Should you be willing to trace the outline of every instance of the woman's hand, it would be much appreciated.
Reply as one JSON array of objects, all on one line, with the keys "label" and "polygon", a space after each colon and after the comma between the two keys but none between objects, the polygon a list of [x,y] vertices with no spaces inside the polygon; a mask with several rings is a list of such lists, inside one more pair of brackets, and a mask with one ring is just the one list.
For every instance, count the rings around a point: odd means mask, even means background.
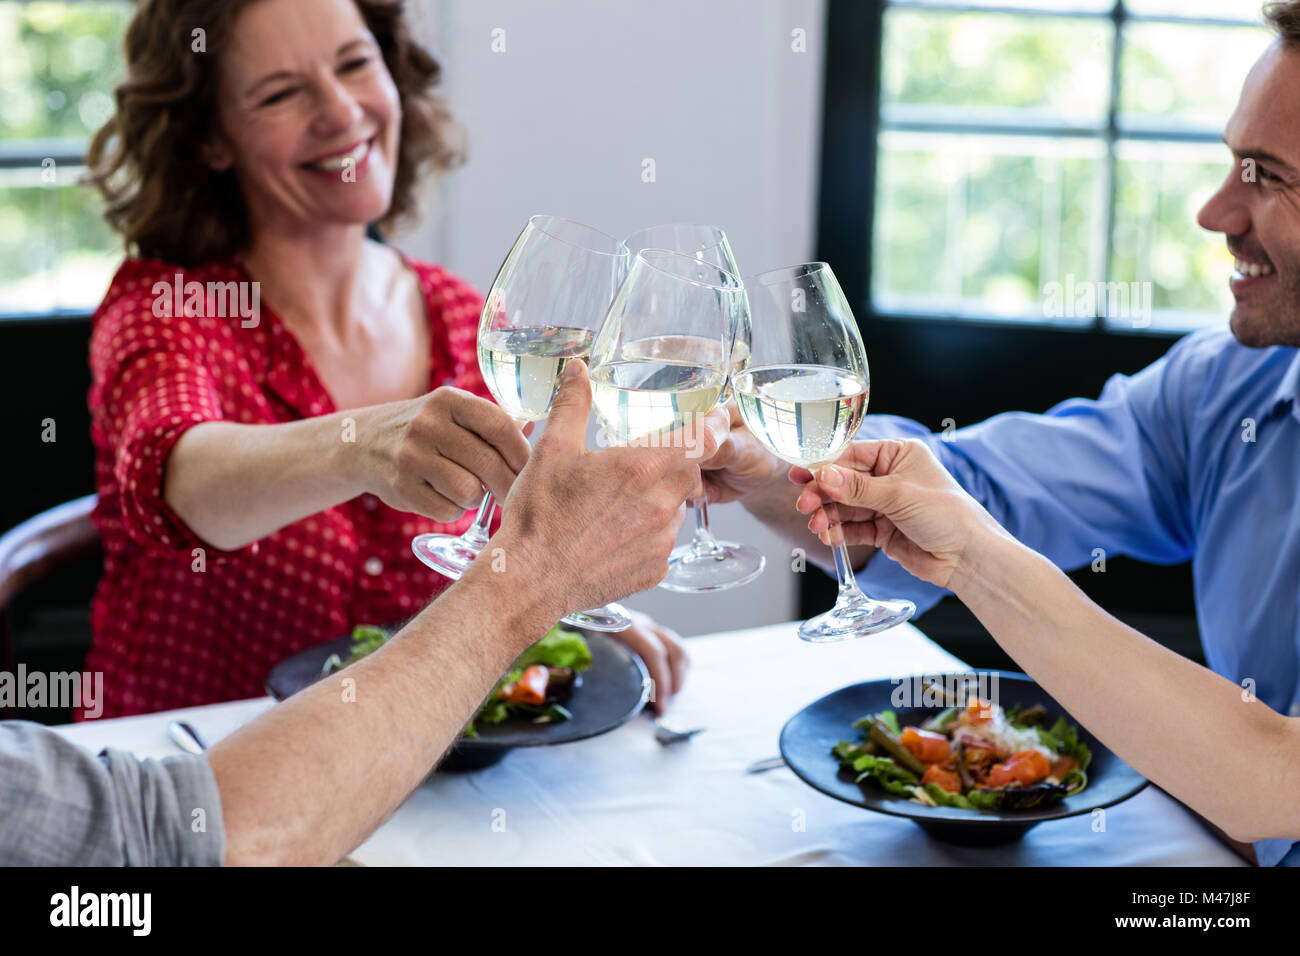
[{"label": "woman's hand", "polygon": [[503,501],[529,457],[529,446],[523,431],[501,408],[487,400],[455,387],[442,387],[416,399],[385,404],[357,412],[357,433],[363,454],[357,459],[360,485],[397,510],[417,513],[441,522],[451,522],[481,502],[485,487]]},{"label": "woman's hand", "polygon": [[829,544],[835,530],[824,506],[827,501],[835,502],[844,541],[850,545],[876,546],[914,575],[942,587],[955,589],[960,578],[964,577],[979,546],[991,536],[1009,537],[991,515],[961,488],[922,441],[893,439],[854,442],[836,464],[823,467],[816,478],[805,471],[809,480],[799,498],[799,509],[811,515],[808,528]]},{"label": "woman's hand", "polygon": [[647,615],[637,611],[628,611],[634,622],[629,629],[609,634],[640,656],[646,666],[654,685],[651,707],[659,714],[665,713],[670,698],[682,688],[689,665],[689,659],[678,633],[657,623]]}]

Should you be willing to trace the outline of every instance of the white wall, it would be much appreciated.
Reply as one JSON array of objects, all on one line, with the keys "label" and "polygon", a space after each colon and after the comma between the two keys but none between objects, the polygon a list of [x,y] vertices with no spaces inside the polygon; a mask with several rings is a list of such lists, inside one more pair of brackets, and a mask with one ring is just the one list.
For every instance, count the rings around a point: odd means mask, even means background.
[{"label": "white wall", "polygon": [[[620,236],[651,224],[683,220],[707,222],[725,227],[744,273],[810,260],[814,252],[815,184],[820,133],[824,1],[811,0],[414,0],[420,31],[445,66],[443,92],[469,132],[470,164],[446,178],[421,229],[399,241],[412,254],[440,261],[485,291],[510,244],[530,214],[550,213],[578,219]],[[739,506],[715,507],[710,514],[717,534],[763,548],[769,569],[751,585],[712,595],[681,595],[655,590],[627,601],[688,635],[794,617],[796,580],[787,551]],[[806,31],[807,52],[792,51],[792,30]],[[655,160],[656,182],[642,182],[643,159]],[[504,29],[505,53],[492,52],[493,30]]]}]

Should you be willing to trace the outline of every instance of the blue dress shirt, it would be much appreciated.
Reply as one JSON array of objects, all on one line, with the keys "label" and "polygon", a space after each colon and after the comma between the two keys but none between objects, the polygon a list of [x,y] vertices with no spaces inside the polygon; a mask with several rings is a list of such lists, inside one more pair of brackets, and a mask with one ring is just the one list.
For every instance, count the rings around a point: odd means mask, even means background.
[{"label": "blue dress shirt", "polygon": [[[1067,570],[1089,565],[1099,556],[1124,555],[1163,565],[1192,560],[1199,630],[1208,665],[1283,715],[1300,716],[1300,401],[1300,355],[1294,347],[1254,349],[1239,345],[1227,330],[1213,329],[1183,337],[1160,360],[1133,376],[1112,376],[1097,400],[1070,399],[1041,414],[1009,413],[939,436],[915,422],[892,416],[868,416],[859,438],[912,437],[924,439],[960,484],[1018,539]],[[872,597],[913,599],[921,613],[948,593],[911,576],[896,563],[877,554],[857,576],[862,587]],[[1300,864],[1287,839],[1269,839],[1255,844],[1260,865]]]}]

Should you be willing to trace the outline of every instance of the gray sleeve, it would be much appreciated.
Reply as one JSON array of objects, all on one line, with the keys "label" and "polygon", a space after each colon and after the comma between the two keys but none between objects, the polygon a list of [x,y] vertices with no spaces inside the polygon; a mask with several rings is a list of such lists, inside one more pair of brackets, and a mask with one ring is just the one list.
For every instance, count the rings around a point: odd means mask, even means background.
[{"label": "gray sleeve", "polygon": [[141,760],[126,752],[108,749],[96,756],[43,726],[22,722],[0,722],[0,865],[220,865],[224,857],[225,837],[219,794],[213,773],[205,757],[188,755]]}]

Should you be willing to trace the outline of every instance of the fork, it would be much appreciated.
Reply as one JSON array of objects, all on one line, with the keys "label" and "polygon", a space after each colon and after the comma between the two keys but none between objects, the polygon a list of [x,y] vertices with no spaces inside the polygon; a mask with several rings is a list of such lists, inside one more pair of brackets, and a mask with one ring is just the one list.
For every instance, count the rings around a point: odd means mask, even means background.
[{"label": "fork", "polygon": [[701,727],[686,729],[676,729],[668,726],[661,717],[655,717],[654,722],[655,730],[654,734],[655,738],[661,745],[666,746],[686,741],[696,735],[705,731],[707,727]]}]

